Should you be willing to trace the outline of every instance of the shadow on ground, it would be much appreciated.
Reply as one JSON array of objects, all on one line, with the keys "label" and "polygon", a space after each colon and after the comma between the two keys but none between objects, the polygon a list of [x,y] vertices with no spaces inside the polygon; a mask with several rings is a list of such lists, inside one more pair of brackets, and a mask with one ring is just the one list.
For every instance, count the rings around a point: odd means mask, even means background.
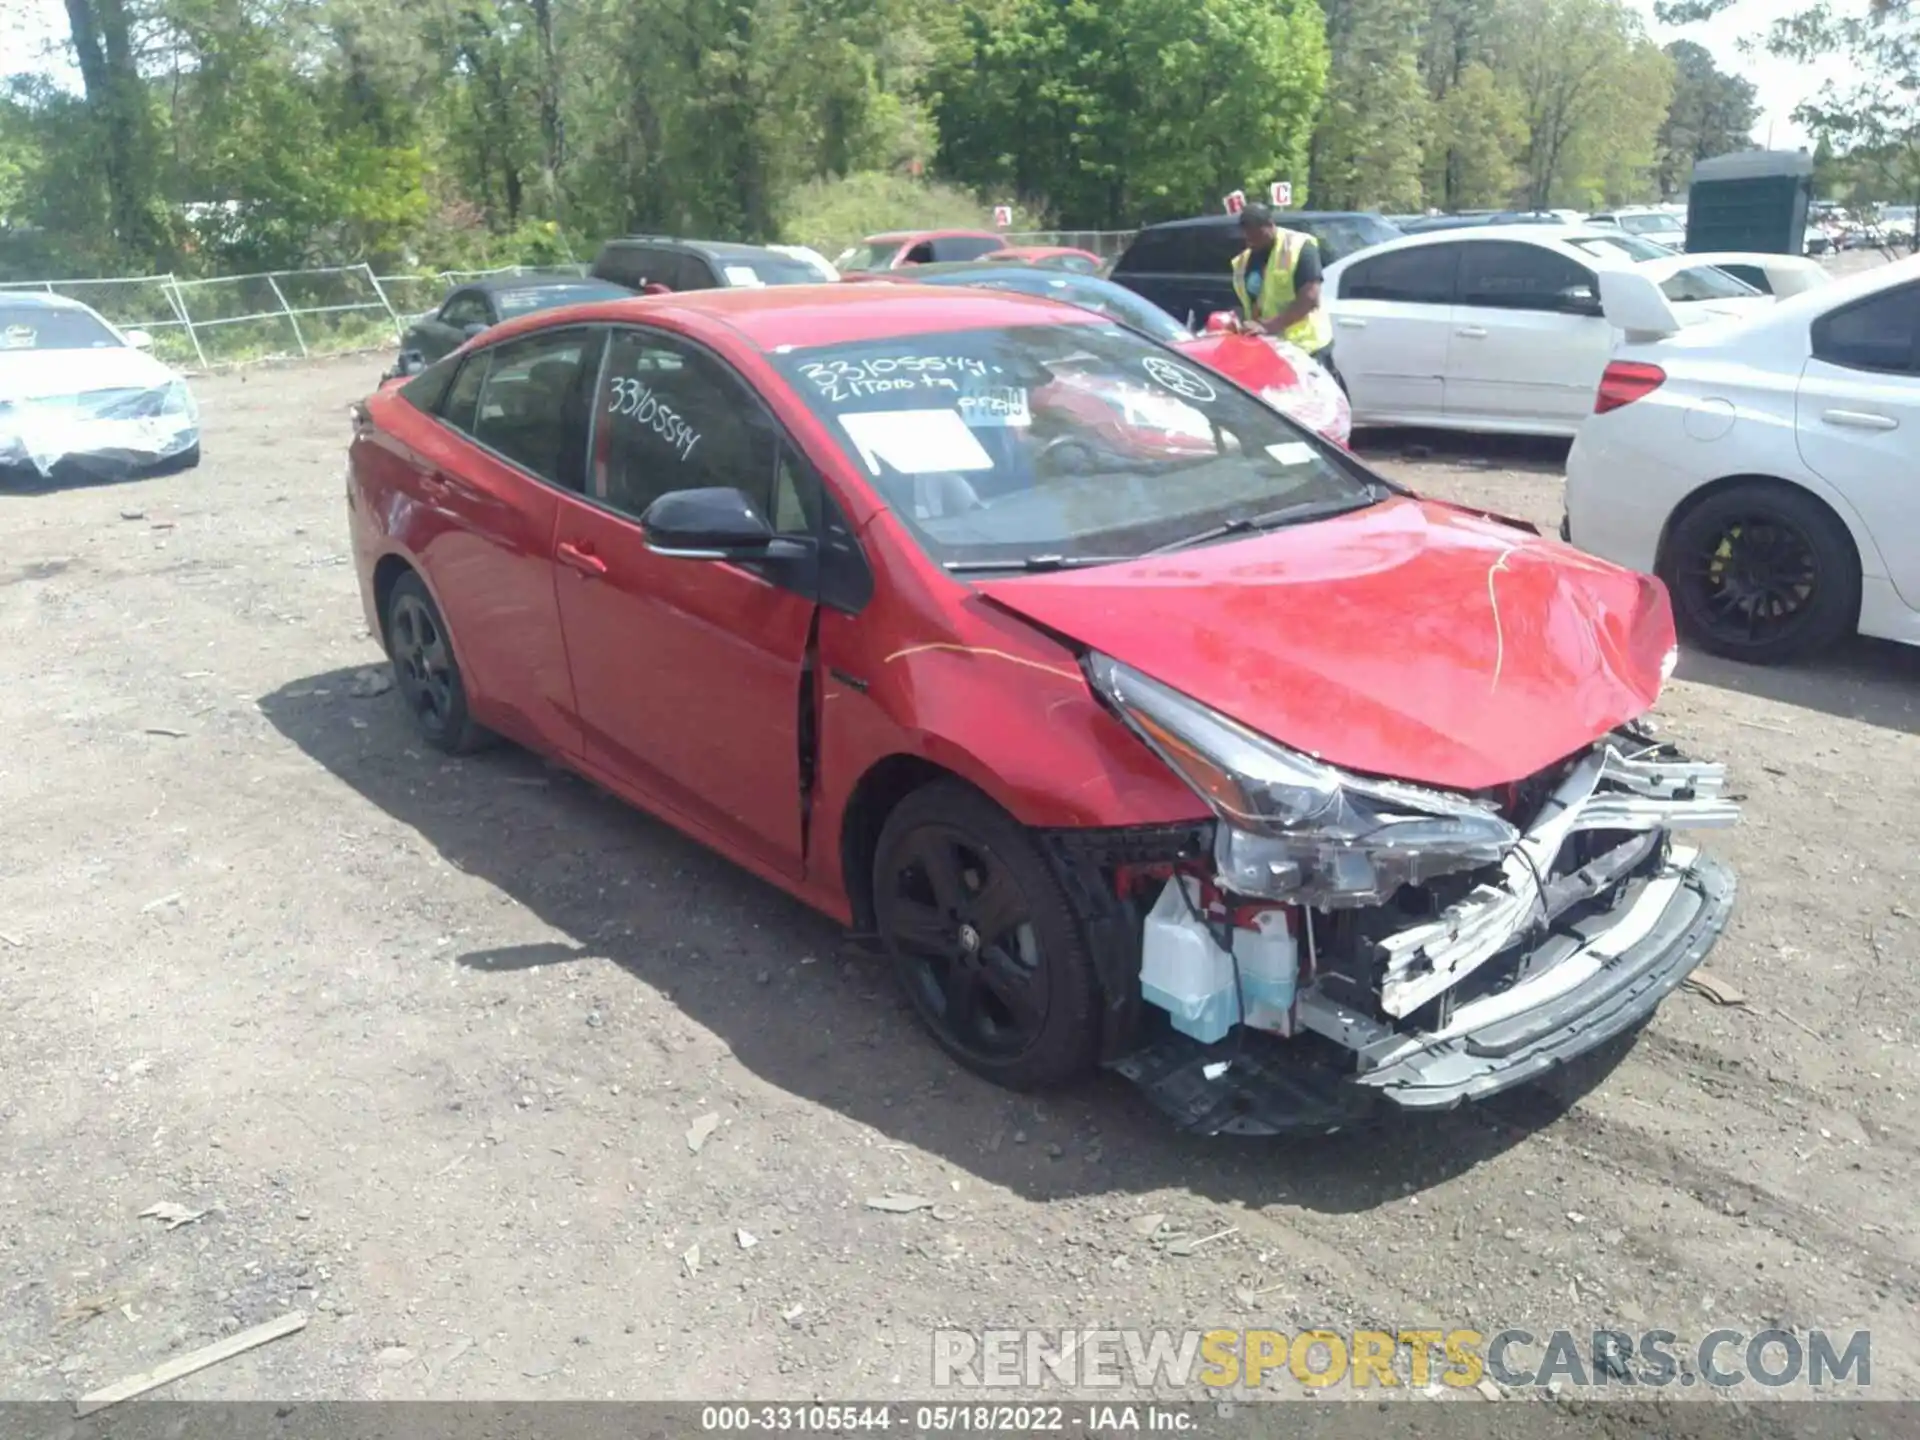
[{"label": "shadow on ground", "polygon": [[605,956],[725,1040],[739,1062],[772,1085],[933,1153],[986,1181],[1038,1199],[1184,1188],[1214,1200],[1256,1207],[1280,1201],[1330,1213],[1362,1212],[1468,1170],[1550,1123],[1612,1067],[1630,1040],[1563,1072],[1555,1083],[1450,1114],[1383,1121],[1379,1128],[1315,1141],[1202,1139],[1174,1132],[1122,1079],[1104,1074],[1040,1100],[1000,1090],[955,1067],[929,1040],[897,994],[884,962],[849,948],[838,927],[659,822],[512,746],[453,761],[424,750],[392,695],[372,705],[347,699],[353,672],[340,671],[299,681],[261,699],[261,710],[283,735],[364,798],[427,839],[448,862],[500,889],[563,937],[539,943],[475,950],[458,958],[475,970],[502,974]]},{"label": "shadow on ground", "polygon": [[1408,428],[1370,428],[1354,432],[1351,448],[1364,460],[1394,459],[1452,466],[1467,471],[1525,471],[1563,478],[1570,440],[1525,436],[1509,436]]},{"label": "shadow on ground", "polygon": [[1826,654],[1781,666],[1757,666],[1724,659],[1685,647],[1676,673],[1681,679],[1910,734],[1920,734],[1920,648],[1857,637]]}]

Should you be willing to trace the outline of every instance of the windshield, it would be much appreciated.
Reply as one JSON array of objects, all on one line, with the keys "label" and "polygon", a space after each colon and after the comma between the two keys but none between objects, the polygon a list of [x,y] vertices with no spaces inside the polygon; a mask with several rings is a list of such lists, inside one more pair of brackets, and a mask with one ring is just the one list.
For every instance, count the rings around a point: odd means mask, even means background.
[{"label": "windshield", "polygon": [[1623,255],[1634,262],[1667,258],[1673,253],[1665,247],[1629,234],[1624,234],[1571,238],[1568,243],[1593,255]]},{"label": "windshield", "polygon": [[717,253],[712,256],[726,286],[738,288],[820,283],[821,277],[809,264],[797,258],[767,252],[754,254]]},{"label": "windshield", "polygon": [[501,318],[506,319],[564,305],[588,303],[593,301],[631,298],[632,292],[623,287],[600,281],[583,280],[576,282],[550,283],[500,291],[494,296]]},{"label": "windshield", "polygon": [[1661,283],[1662,294],[1671,302],[1682,303],[1751,298],[1763,293],[1719,268],[1708,266],[1695,266],[1680,271]]},{"label": "windshield", "polygon": [[924,283],[971,286],[1014,291],[1053,299],[1107,316],[1162,343],[1175,343],[1192,338],[1191,333],[1166,311],[1127,288],[1111,282],[1065,274],[1005,273],[983,267],[928,277]]},{"label": "windshield", "polygon": [[87,311],[63,308],[0,304],[0,351],[37,350],[72,350],[120,347],[122,343],[104,324]]},{"label": "windshield", "polygon": [[833,262],[835,268],[843,273],[851,272],[856,273],[878,271],[889,267],[893,258],[900,248],[900,241],[865,242],[847,248]]},{"label": "windshield", "polygon": [[1372,503],[1374,484],[1293,423],[1216,376],[1118,325],[1067,323],[931,334],[788,351],[775,357],[789,382],[932,559],[957,569],[1026,568],[1121,558],[1241,529]]}]

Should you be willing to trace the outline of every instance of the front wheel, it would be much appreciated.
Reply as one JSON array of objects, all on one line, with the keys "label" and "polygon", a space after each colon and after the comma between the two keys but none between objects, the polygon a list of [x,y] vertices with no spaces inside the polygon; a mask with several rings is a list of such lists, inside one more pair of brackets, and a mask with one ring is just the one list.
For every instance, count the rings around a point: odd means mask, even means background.
[{"label": "front wheel", "polygon": [[1826,507],[1806,492],[1779,482],[1753,482],[1718,491],[1689,510],[1672,528],[1660,565],[1682,633],[1708,651],[1732,659],[1759,664],[1779,663],[1831,646],[1857,628],[1861,582],[1857,555],[1848,532]]},{"label": "front wheel", "polygon": [[1092,1068],[1098,1045],[1098,989],[1085,937],[1045,859],[1022,826],[979,793],[956,781],[942,781],[910,794],[888,817],[875,851],[874,892],[877,927],[893,960],[896,977],[917,1013],[946,1052],[988,1080],[1020,1090],[1060,1084]]}]

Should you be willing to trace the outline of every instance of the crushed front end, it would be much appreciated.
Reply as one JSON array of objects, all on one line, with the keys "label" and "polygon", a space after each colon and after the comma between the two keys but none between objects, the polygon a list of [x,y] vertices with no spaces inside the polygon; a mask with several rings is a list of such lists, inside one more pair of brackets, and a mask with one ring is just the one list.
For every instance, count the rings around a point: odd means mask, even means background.
[{"label": "crushed front end", "polygon": [[1157,831],[1126,844],[1118,831],[1061,858],[1084,894],[1107,889],[1095,944],[1107,955],[1109,993],[1133,1008],[1109,1018],[1110,1062],[1183,1125],[1212,1134],[1339,1129],[1384,1102],[1406,1109],[1446,1108],[1521,1084],[1641,1024],[1701,960],[1728,922],[1733,876],[1673,833],[1737,823],[1721,766],[1690,761],[1637,723],[1620,727],[1545,770],[1489,792],[1469,794],[1347,773],[1274,743],[1118,662],[1092,655],[1088,679],[1116,713],[1208,802],[1215,820],[1186,832]]}]

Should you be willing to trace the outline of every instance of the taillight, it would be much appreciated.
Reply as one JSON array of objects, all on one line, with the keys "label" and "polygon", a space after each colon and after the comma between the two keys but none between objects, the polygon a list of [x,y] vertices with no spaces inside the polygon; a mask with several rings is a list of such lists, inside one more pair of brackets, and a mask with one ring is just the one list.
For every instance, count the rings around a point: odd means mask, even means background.
[{"label": "taillight", "polygon": [[1661,366],[1640,362],[1615,361],[1608,364],[1599,383],[1594,413],[1603,414],[1627,405],[1650,394],[1664,382],[1666,375]]}]

